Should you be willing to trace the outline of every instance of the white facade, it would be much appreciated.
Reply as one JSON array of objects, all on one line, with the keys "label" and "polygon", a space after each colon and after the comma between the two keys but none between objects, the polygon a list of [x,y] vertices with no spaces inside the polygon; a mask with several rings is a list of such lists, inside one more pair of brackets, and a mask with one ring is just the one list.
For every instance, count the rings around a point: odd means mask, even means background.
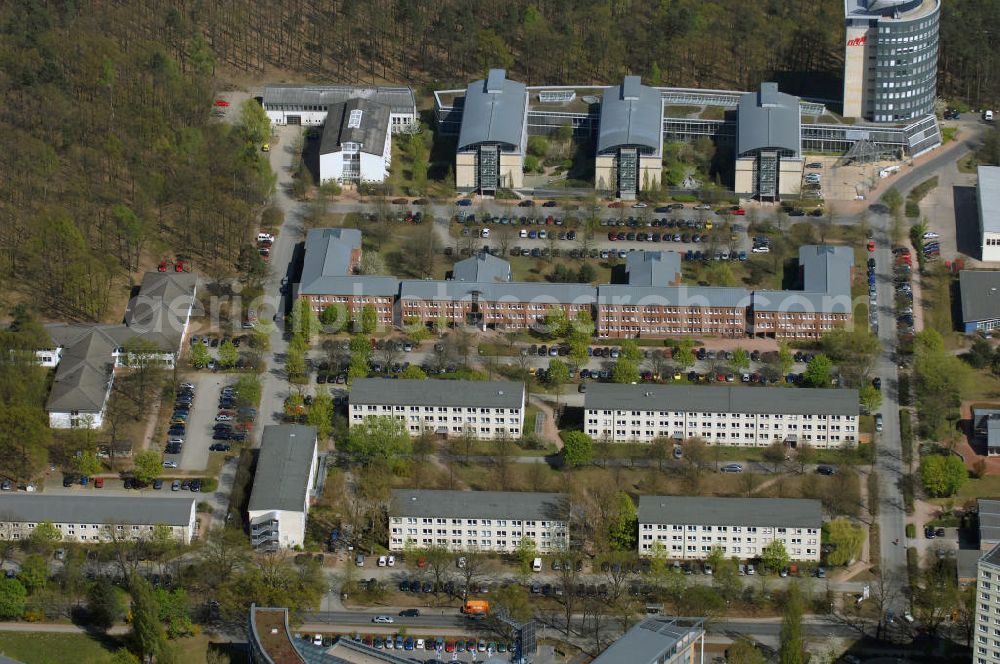
[{"label": "white facade", "polygon": [[[98,516],[98,509],[86,520],[76,518],[69,520],[62,516],[58,509],[44,516],[62,533],[61,541],[88,544],[106,543],[112,541],[146,539],[151,538],[157,525],[167,526],[176,540],[184,544],[190,544],[194,536],[196,525],[196,502],[190,499],[188,514],[186,523],[160,524],[154,522],[140,523],[138,519],[129,519],[128,523],[116,518],[103,519]],[[0,517],[0,539],[16,541],[29,538],[36,527],[43,520],[35,521],[12,520],[5,510],[4,516]],[[86,502],[86,498],[60,497],[69,499]],[[45,496],[30,496],[42,502]],[[142,503],[145,498],[134,502]],[[118,498],[123,501],[132,499]]]},{"label": "white facade", "polygon": [[468,434],[477,439],[518,438],[522,435],[524,416],[524,404],[517,408],[445,406],[403,406],[384,404],[358,404],[350,402],[350,425],[354,426],[362,422],[365,417],[378,416],[390,416],[405,422],[411,435],[415,437],[424,432],[445,434],[453,436]]},{"label": "white facade", "polygon": [[[247,511],[251,529],[251,537],[268,534],[268,544],[275,544],[281,548],[304,547],[306,515],[308,508],[306,504],[301,511],[295,510],[261,510]],[[308,486],[310,492],[313,486]]]},{"label": "white facade", "polygon": [[[310,107],[310,110],[278,110],[265,107],[266,115],[274,125],[298,124],[308,126],[321,126],[325,123],[327,115],[327,106],[320,107]],[[418,124],[418,119],[415,111],[410,113],[391,112],[389,125],[392,133],[398,133],[406,131],[411,131],[414,126]]]},{"label": "white facade", "polygon": [[648,442],[661,437],[682,440],[699,436],[709,444],[749,447],[769,446],[775,441],[792,442],[806,442],[817,448],[831,448],[856,444],[858,440],[858,416],[842,415],[761,414],[722,412],[697,412],[657,410],[601,410],[588,408],[585,412],[585,431],[597,440]]},{"label": "white facade", "polygon": [[1000,664],[1000,546],[996,546],[990,551],[982,556],[977,565],[976,608],[975,632],[973,644],[975,664]]},{"label": "white facade", "polygon": [[389,522],[390,530],[389,551],[401,551],[408,545],[423,548],[442,545],[452,551],[486,551],[508,553],[516,552],[522,538],[530,538],[535,544],[536,552],[545,553],[566,550],[569,542],[567,521],[543,521],[516,519],[473,519],[437,517],[406,517],[390,516]]},{"label": "white facade", "polygon": [[318,463],[316,428],[299,425],[271,425],[264,429],[253,486],[247,512],[250,523],[251,544],[257,549],[266,551],[304,546],[306,518],[308,513],[310,497],[314,492]]},{"label": "white facade", "polygon": [[[743,560],[759,558],[767,546],[776,540],[781,541],[790,560],[819,562],[820,558],[822,515],[818,501],[775,499],[760,499],[641,496],[638,523],[638,553],[643,556],[658,555],[670,560],[698,560],[707,558],[714,548],[720,548],[727,559],[734,557]],[[661,500],[677,509],[656,510],[655,505]],[[705,506],[699,510],[699,503]]]},{"label": "white facade", "polygon": [[321,182],[335,181],[340,182],[383,182],[388,174],[391,163],[391,133],[387,131],[385,141],[380,154],[373,153],[354,144],[344,144],[336,151],[320,155],[319,159],[320,177]]}]

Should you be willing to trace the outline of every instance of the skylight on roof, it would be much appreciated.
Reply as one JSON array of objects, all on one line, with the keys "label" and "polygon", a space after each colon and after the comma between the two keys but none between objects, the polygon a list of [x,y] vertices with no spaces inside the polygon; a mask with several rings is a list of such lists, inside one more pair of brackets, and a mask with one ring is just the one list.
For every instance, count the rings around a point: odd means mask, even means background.
[{"label": "skylight on roof", "polygon": [[363,112],[361,109],[351,110],[348,122],[348,128],[360,128]]}]

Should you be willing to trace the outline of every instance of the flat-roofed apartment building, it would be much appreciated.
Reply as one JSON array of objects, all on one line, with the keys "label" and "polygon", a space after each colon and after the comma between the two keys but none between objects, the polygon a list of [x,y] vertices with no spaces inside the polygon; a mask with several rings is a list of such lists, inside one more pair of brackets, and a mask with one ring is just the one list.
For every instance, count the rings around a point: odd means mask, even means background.
[{"label": "flat-roofed apartment building", "polygon": [[702,438],[709,444],[750,447],[768,446],[777,441],[795,447],[800,441],[821,449],[855,445],[858,441],[858,390],[766,387],[688,386],[642,384],[633,385],[592,383],[585,396],[584,430],[596,440],[650,442],[657,438],[669,438],[679,442],[694,437]]},{"label": "flat-roofed apartment building", "polygon": [[848,325],[852,319],[853,307],[851,286],[854,255],[851,246],[805,245],[799,248],[799,263],[803,285],[803,290],[754,291],[752,302],[752,335],[778,338],[818,338],[834,328]]},{"label": "flat-roofed apartment building", "polygon": [[640,496],[638,510],[638,554],[647,556],[657,554],[669,559],[706,559],[717,546],[726,558],[753,559],[760,557],[765,547],[777,540],[782,542],[791,560],[820,561],[822,510],[820,500],[805,499],[680,496]]},{"label": "flat-roofed apartment building", "polygon": [[1000,664],[1000,544],[990,549],[979,558],[977,566],[975,637],[973,648],[975,648],[974,661],[978,664]]},{"label": "flat-roofed apartment building", "polygon": [[147,539],[152,537],[157,526],[167,526],[175,539],[185,544],[189,544],[194,536],[196,525],[196,501],[192,499],[151,497],[138,499],[126,496],[60,495],[15,493],[0,495],[0,539],[19,540],[28,538],[40,522],[52,522],[62,535],[62,540],[68,542],[99,543],[125,539]]},{"label": "flat-roofed apartment building", "polygon": [[523,537],[532,540],[538,553],[562,551],[569,546],[569,513],[567,496],[555,493],[478,491],[417,490],[393,490],[389,511],[389,551],[399,551],[409,546],[423,547],[442,546],[452,551],[487,551],[509,553],[517,551]]},{"label": "flat-roofed apartment building", "polygon": [[318,314],[331,305],[344,305],[349,320],[359,321],[364,306],[374,307],[380,327],[392,327],[394,320],[394,305],[400,284],[395,277],[366,275],[359,274],[362,251],[362,236],[360,230],[344,228],[323,228],[310,230],[306,237],[302,272],[297,297],[309,299],[311,309]]},{"label": "flat-roofed apartment building", "polygon": [[470,435],[476,439],[517,438],[522,436],[526,395],[523,383],[504,381],[431,380],[395,380],[375,378],[353,380],[349,408],[349,426],[357,426],[367,417],[378,416],[393,417],[404,421],[411,435],[416,436],[425,433],[447,436]]}]

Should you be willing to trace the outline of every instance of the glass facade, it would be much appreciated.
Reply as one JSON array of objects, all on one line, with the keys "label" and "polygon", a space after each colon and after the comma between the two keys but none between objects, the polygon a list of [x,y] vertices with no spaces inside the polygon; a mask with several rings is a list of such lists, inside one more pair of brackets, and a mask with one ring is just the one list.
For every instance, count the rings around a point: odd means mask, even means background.
[{"label": "glass facade", "polygon": [[883,17],[873,21],[871,32],[875,42],[870,52],[869,71],[864,108],[865,116],[876,122],[896,122],[905,121],[933,113],[936,88],[940,0],[924,0],[900,8],[899,17]]}]

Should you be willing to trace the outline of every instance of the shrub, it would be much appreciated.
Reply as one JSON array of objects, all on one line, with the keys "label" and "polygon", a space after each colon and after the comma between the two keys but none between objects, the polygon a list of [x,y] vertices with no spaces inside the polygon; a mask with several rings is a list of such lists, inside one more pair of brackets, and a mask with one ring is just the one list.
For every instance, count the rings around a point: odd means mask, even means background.
[{"label": "shrub", "polygon": [[905,533],[906,537],[911,539],[916,537],[916,531],[915,524],[911,523],[907,523],[905,527]]},{"label": "shrub", "polygon": [[688,194],[678,194],[671,197],[676,202],[689,203],[693,203],[698,202],[698,198],[696,196]]},{"label": "shrub", "polygon": [[905,204],[905,216],[909,218],[919,218],[920,214],[919,204],[911,200],[907,200]]}]

